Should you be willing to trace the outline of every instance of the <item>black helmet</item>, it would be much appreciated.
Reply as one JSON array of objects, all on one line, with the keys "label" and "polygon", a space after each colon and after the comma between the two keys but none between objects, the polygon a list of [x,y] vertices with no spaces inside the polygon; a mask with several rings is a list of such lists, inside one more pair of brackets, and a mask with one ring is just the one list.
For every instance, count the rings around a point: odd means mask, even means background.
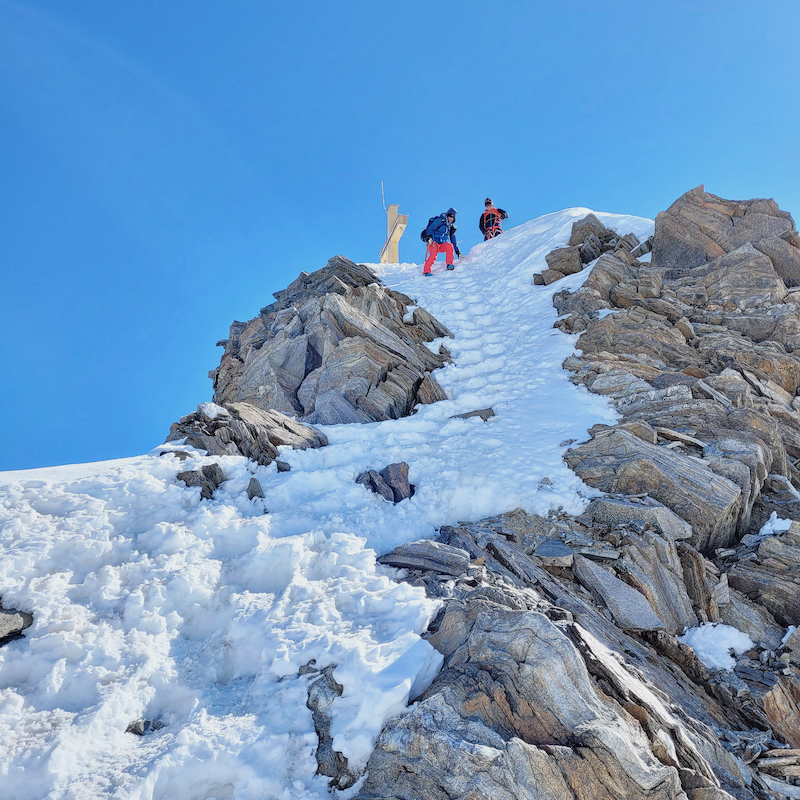
[{"label": "black helmet", "polygon": [[452,216],[455,218],[457,214],[457,210],[451,207],[447,210],[446,215],[448,216]]}]

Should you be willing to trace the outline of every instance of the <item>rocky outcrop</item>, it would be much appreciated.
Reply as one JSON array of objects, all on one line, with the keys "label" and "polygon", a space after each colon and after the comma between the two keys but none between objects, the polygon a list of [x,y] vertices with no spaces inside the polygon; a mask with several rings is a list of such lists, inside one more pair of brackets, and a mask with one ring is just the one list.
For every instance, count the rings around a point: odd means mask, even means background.
[{"label": "rocky outcrop", "polygon": [[[656,218],[656,229],[653,239],[653,261],[659,268],[684,272],[705,264],[744,245],[764,242],[764,248],[786,253],[786,260],[793,264],[800,264],[795,224],[790,214],[780,210],[774,200],[760,199],[745,201],[728,201],[706,192],[702,185],[684,194]],[[778,275],[791,281],[792,276],[782,266]],[[785,251],[780,245],[775,245],[776,240],[787,244],[793,249]]]},{"label": "rocky outcrop", "polygon": [[398,462],[387,466],[379,471],[368,470],[360,474],[356,479],[356,483],[363,485],[369,490],[396,504],[414,495],[415,488],[409,481],[409,465],[405,462]]},{"label": "rocky outcrop", "polygon": [[743,202],[723,200],[698,188],[686,194],[656,219],[651,262],[644,262],[621,250],[601,256],[580,290],[555,294],[554,304],[562,317],[556,324],[563,331],[581,334],[577,344],[581,353],[564,362],[574,381],[608,397],[622,418],[616,426],[596,426],[591,440],[567,452],[566,460],[587,483],[606,492],[645,493],[661,501],[692,526],[691,545],[706,553],[730,547],[751,529],[766,478],[772,474],[799,485],[800,433],[800,307],[800,294],[786,287],[793,282],[788,265],[800,254],[800,241],[791,216],[766,199]]},{"label": "rocky outcrop", "polygon": [[540,273],[534,273],[533,282],[537,285],[548,285],[568,275],[579,272],[589,263],[607,253],[634,253],[638,255],[649,252],[650,242],[642,243],[632,232],[620,237],[615,230],[606,227],[595,215],[590,214],[573,224],[568,246],[551,251],[545,257],[548,268]]},{"label": "rocky outcrop", "polygon": [[[409,542],[378,560],[405,570],[406,579],[444,602],[425,637],[445,658],[441,673],[405,714],[385,726],[356,798],[547,797],[562,800],[593,797],[686,798],[768,798],[783,787],[794,792],[795,737],[800,670],[793,660],[795,643],[774,641],[768,629],[781,630],[767,611],[729,588],[724,563],[709,561],[687,541],[687,525],[653,498],[611,496],[595,500],[579,518],[553,513],[547,519],[519,511],[474,523],[442,527],[437,541]],[[737,657],[733,672],[711,670],[674,637],[689,623],[720,620],[723,608],[736,602],[748,613],[762,614],[763,636],[754,636],[754,649]],[[762,540],[775,550],[794,541],[785,533]],[[754,546],[750,541],[727,558],[744,559]],[[575,557],[571,567],[562,559],[566,550]],[[550,561],[557,543],[559,561]]]},{"label": "rocky outcrop", "polygon": [[368,268],[337,255],[324,268],[310,274],[304,272],[285,290],[275,293],[276,302],[262,309],[258,317],[248,322],[233,322],[228,340],[218,343],[226,348],[219,367],[210,374],[214,382],[214,402],[226,407],[245,403],[265,411],[274,410],[313,424],[334,424],[394,419],[411,414],[415,406],[445,399],[444,392],[430,373],[448,361],[449,355],[445,347],[435,354],[424,343],[453,335],[424,309],[416,307],[409,297],[385,287]]},{"label": "rocky outcrop", "polygon": [[32,625],[33,621],[33,615],[27,612],[21,611],[14,609],[7,609],[0,606],[0,646],[18,638],[23,635],[23,631]]},{"label": "rocky outcrop", "polygon": [[201,498],[206,499],[210,499],[225,479],[223,471],[219,464],[213,463],[214,464],[204,465],[198,470],[183,471],[177,474],[176,479],[181,481],[188,487],[200,487],[201,491]]},{"label": "rocky outcrop", "polygon": [[171,426],[168,442],[181,442],[213,455],[241,455],[266,466],[276,460],[279,446],[288,446],[297,449],[317,448],[327,445],[327,436],[311,426],[302,424],[277,411],[266,411],[246,403],[232,403],[224,407],[204,402],[198,409]]},{"label": "rocky outcrop", "polygon": [[[598,797],[763,798],[800,794],[800,636],[784,637],[785,626],[798,623],[800,551],[800,397],[800,293],[795,291],[800,240],[791,217],[770,201],[731,202],[706,194],[701,188],[688,193],[657,219],[650,261],[639,260],[652,243],[624,242],[592,215],[575,223],[567,245],[552,252],[536,283],[550,283],[592,261],[595,266],[579,290],[555,295],[561,330],[580,334],[579,353],[565,362],[574,382],[608,398],[621,416],[617,425],[595,425],[588,441],[566,451],[565,460],[585,482],[603,492],[578,518],[556,513],[545,519],[519,511],[490,520],[441,527],[437,542],[409,543],[379,559],[444,603],[425,636],[445,658],[441,673],[404,716],[389,723],[382,733],[357,798],[547,797],[555,800]],[[676,636],[700,623],[732,625],[750,636],[753,648],[735,657],[732,671],[710,669]],[[757,533],[771,513],[799,521],[780,534]]]}]

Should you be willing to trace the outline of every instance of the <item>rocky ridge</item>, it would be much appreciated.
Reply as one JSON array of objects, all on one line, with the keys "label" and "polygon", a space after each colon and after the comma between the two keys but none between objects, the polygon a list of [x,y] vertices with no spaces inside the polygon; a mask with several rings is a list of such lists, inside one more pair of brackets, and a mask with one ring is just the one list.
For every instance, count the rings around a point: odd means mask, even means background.
[{"label": "rocky ridge", "polygon": [[[201,404],[198,409],[171,426],[168,442],[184,443],[213,455],[242,455],[264,465],[275,462],[280,445],[300,449],[327,445],[327,437],[312,425],[392,420],[413,413],[414,406],[446,399],[442,389],[430,373],[449,361],[449,352],[442,345],[435,354],[424,343],[452,335],[449,330],[407,296],[383,286],[371,270],[338,255],[314,273],[303,272],[287,289],[275,293],[276,302],[262,309],[256,319],[231,324],[229,338],[217,343],[225,348],[219,367],[208,374],[214,383],[214,402]],[[215,488],[198,475],[188,485],[203,485],[203,497],[210,497]]]},{"label": "rocky ridge", "polygon": [[[610,398],[621,417],[617,425],[593,427],[590,440],[565,452],[567,462],[585,482],[605,493],[578,518],[555,512],[547,520],[520,511],[482,522],[441,528],[436,542],[409,543],[380,558],[444,603],[426,636],[445,658],[442,671],[405,714],[384,727],[357,798],[686,798],[691,799],[800,797],[800,640],[783,632],[799,620],[797,569],[800,565],[800,454],[798,300],[800,242],[791,217],[769,200],[725,201],[697,187],[657,217],[654,238],[643,244],[608,230],[592,216],[575,224],[568,246],[552,252],[537,283],[546,285],[594,261],[593,271],[578,291],[555,294],[559,329],[580,335],[577,354],[565,362],[574,382]],[[726,623],[750,635],[754,647],[738,655],[732,671],[708,669],[676,636],[699,623]],[[773,511],[792,522],[788,530],[770,535],[757,533]],[[652,248],[651,261],[638,260]]]},{"label": "rocky ridge", "polygon": [[210,374],[214,382],[214,400],[217,404],[246,403],[266,411],[275,410],[311,424],[329,424],[380,421],[409,415],[417,403],[433,403],[446,397],[430,373],[449,361],[449,354],[444,347],[434,354],[424,344],[453,334],[407,296],[383,286],[371,270],[338,255],[319,271],[301,274],[288,288],[275,294],[276,302],[262,309],[258,317],[248,322],[233,322],[228,339],[218,343],[225,348],[219,367]]},{"label": "rocky ridge", "polygon": [[[725,201],[697,187],[657,217],[654,237],[644,242],[607,228],[592,214],[575,224],[567,245],[552,252],[535,283],[548,284],[593,265],[580,290],[555,294],[560,330],[579,335],[578,352],[564,363],[574,382],[610,399],[621,419],[589,430],[590,439],[565,452],[565,460],[586,483],[603,493],[577,518],[556,510],[546,518],[517,511],[494,518],[442,527],[435,540],[407,543],[378,559],[442,604],[425,637],[443,657],[442,670],[402,715],[386,724],[363,775],[355,774],[331,744],[330,707],[341,691],[330,667],[306,666],[320,773],[359,800],[430,798],[553,798],[672,798],[689,800],[800,797],[800,635],[785,632],[800,619],[800,308],[800,240],[791,217],[770,200]],[[167,454],[185,458],[181,442],[213,455],[242,455],[264,465],[276,461],[280,447],[323,447],[328,439],[311,425],[392,419],[445,396],[431,373],[450,358],[444,346],[435,354],[424,344],[452,334],[410,298],[383,286],[369,269],[337,256],[322,269],[299,277],[253,320],[233,323],[214,381],[214,399],[172,426]],[[678,636],[700,623],[723,623],[746,633],[753,643],[730,671],[709,669]],[[359,476],[380,502],[400,503],[412,493],[406,464],[395,464]],[[226,477],[217,463],[179,473],[178,479],[210,498]],[[32,615],[4,608],[0,645],[32,623]],[[781,532],[758,533],[773,512],[793,523]],[[159,722],[139,719],[128,728],[141,736]],[[262,487],[254,478],[247,496],[262,499]],[[487,421],[493,409],[471,412]]]}]

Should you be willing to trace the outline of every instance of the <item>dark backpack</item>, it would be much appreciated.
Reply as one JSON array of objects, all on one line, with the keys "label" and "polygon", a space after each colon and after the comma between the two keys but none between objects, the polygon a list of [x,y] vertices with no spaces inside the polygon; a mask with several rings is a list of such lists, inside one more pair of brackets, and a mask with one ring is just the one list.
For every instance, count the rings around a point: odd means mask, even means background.
[{"label": "dark backpack", "polygon": [[428,237],[428,230],[433,221],[438,217],[434,216],[429,219],[429,220],[427,225],[425,229],[421,232],[420,237],[423,242],[426,242]]}]

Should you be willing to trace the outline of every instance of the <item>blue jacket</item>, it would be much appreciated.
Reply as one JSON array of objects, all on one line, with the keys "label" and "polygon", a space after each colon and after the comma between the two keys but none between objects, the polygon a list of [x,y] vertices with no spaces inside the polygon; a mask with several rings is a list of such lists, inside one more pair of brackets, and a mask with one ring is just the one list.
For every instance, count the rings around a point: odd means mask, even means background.
[{"label": "blue jacket", "polygon": [[449,225],[446,218],[446,212],[442,214],[432,219],[425,231],[425,235],[433,238],[434,242],[441,244],[445,242],[448,238],[457,251],[458,247],[456,236],[456,224]]}]

